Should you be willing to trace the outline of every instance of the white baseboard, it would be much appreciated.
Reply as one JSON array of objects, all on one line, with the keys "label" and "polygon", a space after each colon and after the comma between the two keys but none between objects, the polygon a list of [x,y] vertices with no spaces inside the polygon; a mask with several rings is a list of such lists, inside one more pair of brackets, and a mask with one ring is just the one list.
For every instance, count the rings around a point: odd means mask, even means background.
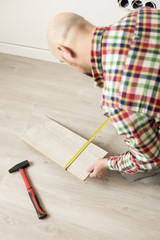
[{"label": "white baseboard", "polygon": [[50,50],[45,49],[37,48],[15,44],[10,43],[0,42],[0,53],[4,53],[14,55],[26,57],[36,59],[47,61],[56,62],[58,62],[51,54],[49,51]]}]

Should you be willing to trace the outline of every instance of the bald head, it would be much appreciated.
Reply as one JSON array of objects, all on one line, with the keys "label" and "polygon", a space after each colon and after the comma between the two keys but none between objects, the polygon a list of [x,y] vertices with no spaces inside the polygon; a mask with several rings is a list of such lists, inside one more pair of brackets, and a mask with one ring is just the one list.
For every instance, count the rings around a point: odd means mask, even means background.
[{"label": "bald head", "polygon": [[76,14],[68,12],[64,12],[57,15],[52,19],[48,26],[48,37],[50,38],[52,35],[55,39],[54,33],[59,33],[57,37],[62,38],[64,40],[67,36],[70,31],[73,27],[84,27],[86,20],[82,17]]},{"label": "bald head", "polygon": [[[77,65],[81,65],[81,62],[85,62],[86,56],[86,52],[88,51],[90,55],[90,48],[92,35],[95,28],[96,27],[79,15],[74,13],[68,12],[63,12],[65,13],[60,13],[55,16],[50,22],[48,26],[47,33],[47,37],[49,48],[52,54],[59,60],[65,62],[71,66],[75,68],[76,68]],[[85,72],[82,70],[77,68],[78,71]],[[83,60],[83,56],[84,54],[84,58]]]},{"label": "bald head", "polygon": [[63,45],[61,44],[67,45],[71,39],[70,38],[72,33],[78,29],[84,29],[86,24],[86,20],[82,17],[76,14],[68,12],[64,12],[57,15],[51,20],[48,26],[47,32],[47,36],[49,47],[53,55],[58,55],[56,54],[58,46],[59,45]]}]

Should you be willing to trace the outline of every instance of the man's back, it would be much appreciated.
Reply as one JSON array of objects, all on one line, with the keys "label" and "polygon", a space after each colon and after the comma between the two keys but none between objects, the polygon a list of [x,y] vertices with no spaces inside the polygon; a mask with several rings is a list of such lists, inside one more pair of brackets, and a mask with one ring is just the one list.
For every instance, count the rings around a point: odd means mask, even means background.
[{"label": "man's back", "polygon": [[103,102],[103,109],[107,112],[108,107],[117,107],[121,109],[134,111],[156,117],[160,119],[160,10],[146,8],[130,14],[117,23],[101,30],[97,32],[97,38],[99,38],[99,32],[102,34],[101,42],[102,46],[101,51],[102,73],[104,81],[103,86],[104,95]]}]

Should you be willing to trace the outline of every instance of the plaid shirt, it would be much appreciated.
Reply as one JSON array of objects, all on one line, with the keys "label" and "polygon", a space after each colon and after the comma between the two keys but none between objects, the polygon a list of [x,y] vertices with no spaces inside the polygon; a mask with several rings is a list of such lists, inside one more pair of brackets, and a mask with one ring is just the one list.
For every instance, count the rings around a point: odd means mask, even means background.
[{"label": "plaid shirt", "polygon": [[129,151],[118,156],[110,157],[107,161],[107,165],[109,169],[132,174],[135,173],[147,171],[160,166],[160,134],[159,127],[157,123],[160,119],[160,10],[148,8],[143,8],[124,17],[116,24],[102,28],[96,28],[93,38],[92,43],[91,55],[92,73],[95,80],[95,85],[103,89],[102,103],[102,107],[104,114],[110,117],[116,129],[118,134],[122,136],[129,148]]}]

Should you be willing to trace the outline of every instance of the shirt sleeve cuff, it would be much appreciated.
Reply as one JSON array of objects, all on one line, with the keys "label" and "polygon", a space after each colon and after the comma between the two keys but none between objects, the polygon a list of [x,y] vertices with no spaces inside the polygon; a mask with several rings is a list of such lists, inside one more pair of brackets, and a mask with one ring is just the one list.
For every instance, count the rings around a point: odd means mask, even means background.
[{"label": "shirt sleeve cuff", "polygon": [[106,163],[107,167],[111,170],[119,170],[117,166],[117,160],[118,156],[113,156],[115,157],[109,157],[111,158],[107,159]]}]

